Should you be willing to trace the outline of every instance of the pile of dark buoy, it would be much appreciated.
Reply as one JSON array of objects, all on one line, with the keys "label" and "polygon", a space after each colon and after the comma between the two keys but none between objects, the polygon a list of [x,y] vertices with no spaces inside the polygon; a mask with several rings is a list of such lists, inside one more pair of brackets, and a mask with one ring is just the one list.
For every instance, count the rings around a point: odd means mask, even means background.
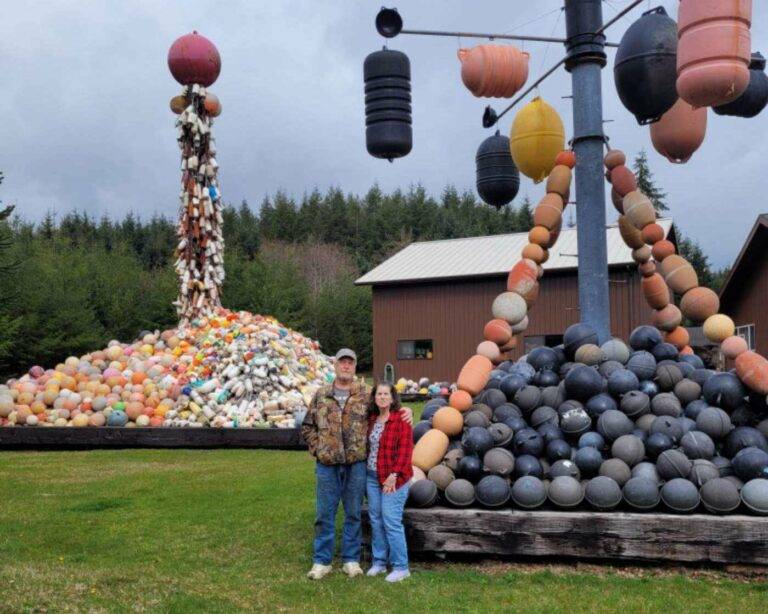
[{"label": "pile of dark buoy", "polygon": [[414,476],[408,503],[413,507],[436,506],[535,509],[591,509],[599,511],[746,513],[768,515],[768,406],[765,396],[750,391],[734,372],[716,372],[706,368],[699,356],[679,353],[654,326],[640,326],[633,331],[627,344],[616,338],[598,346],[596,332],[584,323],[567,328],[562,346],[536,348],[517,362],[507,361],[497,365],[484,388],[466,405],[435,398],[426,404],[421,419],[414,427]]}]

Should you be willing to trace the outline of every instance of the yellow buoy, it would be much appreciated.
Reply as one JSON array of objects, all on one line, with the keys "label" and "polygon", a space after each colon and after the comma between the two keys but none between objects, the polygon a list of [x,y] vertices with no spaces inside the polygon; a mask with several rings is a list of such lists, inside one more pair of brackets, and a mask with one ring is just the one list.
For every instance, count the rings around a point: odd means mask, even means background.
[{"label": "yellow buoy", "polygon": [[563,122],[555,109],[537,96],[517,114],[512,125],[510,136],[510,148],[512,157],[515,164],[522,173],[538,183],[546,178],[555,165],[555,157],[565,148],[565,136]]}]

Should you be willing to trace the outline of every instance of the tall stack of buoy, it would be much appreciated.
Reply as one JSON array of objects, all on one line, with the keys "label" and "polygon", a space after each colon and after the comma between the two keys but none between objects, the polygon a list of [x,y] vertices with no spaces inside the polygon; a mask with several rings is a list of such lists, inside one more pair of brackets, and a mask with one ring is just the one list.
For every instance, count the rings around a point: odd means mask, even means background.
[{"label": "tall stack of buoy", "polygon": [[224,281],[222,206],[217,177],[218,169],[215,142],[212,133],[213,119],[221,113],[221,105],[217,97],[206,89],[216,81],[221,69],[221,61],[218,51],[211,41],[195,32],[177,38],[168,52],[168,66],[174,78],[184,86],[181,94],[170,101],[171,110],[178,114],[176,123],[181,159],[180,221],[177,232],[178,238],[175,266],[180,286],[178,298],[174,303],[181,322],[185,323],[212,313],[214,309],[221,306],[221,287]]}]

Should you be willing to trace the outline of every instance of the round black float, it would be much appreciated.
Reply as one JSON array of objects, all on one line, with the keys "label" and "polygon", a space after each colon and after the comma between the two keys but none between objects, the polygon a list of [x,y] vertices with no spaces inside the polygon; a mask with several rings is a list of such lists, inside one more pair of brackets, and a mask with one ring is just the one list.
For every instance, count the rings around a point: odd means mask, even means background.
[{"label": "round black float", "polygon": [[704,384],[702,388],[702,393],[704,397],[711,405],[715,405],[727,409],[732,410],[739,406],[743,401],[746,392],[739,378],[734,373],[714,373]]},{"label": "round black float", "polygon": [[468,428],[486,428],[491,422],[484,412],[477,410],[472,410],[465,413],[463,417],[464,419],[464,426]]},{"label": "round black float", "polygon": [[489,475],[481,479],[478,483],[475,489],[475,495],[478,502],[485,507],[494,508],[500,507],[508,502],[510,495],[510,489],[508,481],[504,478],[497,475]]},{"label": "round black float", "polygon": [[624,486],[622,490],[623,500],[632,508],[639,511],[649,511],[654,509],[660,501],[660,494],[658,484],[646,478],[640,477],[632,477]]},{"label": "round black float", "polygon": [[651,411],[654,415],[661,416],[681,417],[683,413],[683,410],[679,400],[673,393],[668,392],[664,392],[654,396],[651,400]]},{"label": "round black float", "polygon": [[551,465],[548,473],[550,478],[553,479],[560,476],[568,476],[578,480],[580,479],[580,471],[577,465],[572,460],[561,459],[563,460],[558,460]]},{"label": "round black float", "polygon": [[701,386],[692,380],[688,379],[683,379],[674,386],[673,392],[680,402],[683,405],[687,408],[688,404],[700,398],[701,394]]},{"label": "round black float", "polygon": [[427,474],[427,478],[436,484],[440,491],[445,491],[448,486],[455,478],[454,472],[444,464],[441,464],[431,468]]},{"label": "round black float", "polygon": [[607,410],[599,416],[597,423],[597,431],[608,441],[614,441],[623,435],[630,434],[634,428],[634,424],[623,412],[616,410]]},{"label": "round black float", "polygon": [[618,365],[623,365],[629,358],[631,352],[625,343],[619,339],[614,338],[607,341],[600,346],[606,361],[620,364]]},{"label": "round black float", "polygon": [[540,406],[533,411],[529,419],[529,423],[533,428],[537,428],[547,423],[557,426],[559,423],[559,419],[558,412],[551,407],[545,406]]},{"label": "round black float", "polygon": [[698,416],[705,408],[709,407],[708,403],[702,399],[697,399],[688,403],[685,408],[684,413],[685,416],[691,419],[696,420]]},{"label": "round black float", "polygon": [[596,418],[608,410],[615,410],[618,408],[615,400],[608,393],[600,393],[589,399],[584,406],[589,416]]},{"label": "round black float", "polygon": [[762,515],[768,515],[768,479],[757,478],[759,479],[753,479],[746,483],[741,489],[741,499],[747,508],[753,512]]},{"label": "round black float", "polygon": [[603,378],[594,368],[583,365],[578,365],[569,371],[565,379],[565,383],[566,391],[569,397],[584,402],[601,392],[603,388]]},{"label": "round black float", "polygon": [[614,441],[611,449],[612,457],[623,460],[630,468],[642,461],[645,457],[645,447],[642,440],[637,436],[629,434],[620,437]]},{"label": "round black float", "polygon": [[712,439],[705,433],[693,430],[688,432],[683,435],[680,441],[681,447],[688,458],[693,459],[711,459],[715,453],[715,445]]},{"label": "round black float", "polygon": [[679,513],[689,513],[695,511],[701,501],[697,487],[693,483],[686,479],[680,478],[674,478],[664,484],[661,490],[661,498],[664,503],[671,511]]},{"label": "round black float", "polygon": [[723,449],[725,455],[732,458],[741,450],[748,447],[755,447],[768,452],[768,442],[763,434],[757,429],[752,427],[742,426],[736,428],[727,435]]},{"label": "round black float", "polygon": [[668,360],[675,360],[678,356],[678,349],[673,345],[663,341],[652,348],[651,352],[657,361]]},{"label": "round black float", "polygon": [[526,378],[519,374],[509,374],[499,382],[499,390],[504,393],[509,402],[513,400],[517,391],[527,385],[527,381]]},{"label": "round black float", "polygon": [[558,507],[566,509],[572,508],[578,506],[583,499],[584,493],[580,482],[572,477],[566,476],[560,476],[553,479],[549,485],[548,494],[549,500]]},{"label": "round black float", "polygon": [[515,461],[514,457],[510,451],[504,448],[493,448],[484,454],[483,461],[483,468],[485,472],[505,477],[510,475],[514,468]]},{"label": "round black float", "polygon": [[726,479],[722,478],[714,478],[703,484],[700,489],[700,497],[703,505],[709,512],[723,514],[730,513],[736,510],[739,506],[741,502],[739,491],[733,483]]},{"label": "round black float", "polygon": [[539,433],[532,429],[526,428],[516,433],[513,439],[513,450],[516,456],[527,454],[537,457],[542,454],[544,447],[544,441]]},{"label": "round black float", "polygon": [[580,436],[578,443],[578,448],[591,447],[601,450],[605,449],[606,445],[603,436],[598,433],[593,431],[590,431]]},{"label": "round black float", "polygon": [[609,477],[605,476],[597,476],[588,481],[584,490],[584,496],[588,503],[594,508],[600,511],[608,511],[617,507],[621,501],[622,497],[622,491],[617,482]]},{"label": "round black float", "polygon": [[711,479],[719,478],[719,471],[717,467],[707,459],[695,459],[693,462],[692,468],[688,478],[691,481],[699,488]]},{"label": "round black float", "polygon": [[626,364],[626,368],[633,372],[641,380],[648,380],[653,378],[657,366],[656,361],[652,354],[649,352],[640,350],[642,351],[637,351],[632,354]]},{"label": "round black float", "polygon": [[768,453],[756,447],[748,447],[739,451],[732,459],[732,464],[735,475],[743,481],[746,482],[753,479],[762,478],[768,478]]},{"label": "round black float", "polygon": [[696,426],[697,430],[704,432],[714,439],[719,439],[726,436],[732,429],[732,424],[729,415],[723,410],[718,407],[713,407],[709,406],[701,410],[696,418]]},{"label": "round black float", "polygon": [[585,477],[591,477],[597,475],[604,460],[600,451],[593,447],[585,447],[577,450],[574,456],[574,461],[580,472]]},{"label": "round black float", "polygon": [[599,475],[610,477],[622,487],[631,477],[631,471],[628,465],[623,460],[615,458],[611,458],[604,461],[599,468]]},{"label": "round black float", "polygon": [[458,462],[455,474],[457,478],[461,478],[469,481],[475,483],[483,476],[482,463],[479,457],[474,455],[467,455],[460,459]]},{"label": "round black float", "polygon": [[542,404],[548,406],[556,408],[560,406],[566,399],[566,395],[564,383],[556,386],[548,386],[543,389],[541,400]]},{"label": "round black float", "polygon": [[572,448],[567,442],[561,439],[556,439],[547,443],[546,450],[546,455],[548,460],[553,463],[559,460],[570,460],[572,455]]},{"label": "round black float", "polygon": [[414,426],[412,431],[414,443],[417,443],[422,436],[428,431],[431,430],[431,423],[426,420],[421,420]]},{"label": "round black float", "polygon": [[645,442],[645,446],[648,457],[655,460],[661,453],[672,448],[674,443],[670,436],[663,432],[656,432],[648,435],[648,436]]},{"label": "round black float", "polygon": [[527,356],[526,361],[538,371],[545,370],[552,371],[559,367],[559,361],[557,353],[551,348],[543,346],[532,349]]},{"label": "round black float", "polygon": [[687,478],[691,471],[693,464],[681,451],[674,449],[664,451],[660,454],[657,460],[657,469],[661,477],[666,480],[671,480],[677,478]]},{"label": "round black float", "polygon": [[537,477],[530,475],[518,478],[513,484],[511,492],[511,497],[515,505],[523,509],[534,509],[539,507],[546,501],[547,493],[544,483]]},{"label": "round black float", "polygon": [[471,505],[475,502],[475,489],[472,483],[464,479],[454,479],[445,490],[445,499],[452,505],[458,507],[467,507]]},{"label": "round black float", "polygon": [[545,447],[551,442],[557,440],[562,440],[565,436],[559,427],[551,423],[547,422],[536,429],[539,434],[541,435],[544,440]]},{"label": "round black float", "polygon": [[499,447],[503,447],[509,445],[513,438],[514,432],[509,426],[503,423],[493,423],[487,428],[493,438],[494,446]]},{"label": "round black float", "polygon": [[655,397],[659,392],[659,388],[653,381],[649,380],[640,381],[639,390],[645,394],[650,398]]},{"label": "round black float", "polygon": [[663,341],[661,332],[655,327],[647,325],[640,325],[631,332],[629,339],[629,344],[632,349],[650,351],[657,345]]},{"label": "round black float", "polygon": [[446,453],[443,459],[443,463],[449,468],[456,473],[458,466],[459,462],[465,455],[464,449],[460,447],[452,450],[450,450]]},{"label": "round black float", "polygon": [[495,408],[493,414],[493,420],[496,422],[504,422],[508,418],[514,416],[522,417],[522,413],[518,407],[511,403],[507,402]]},{"label": "round black float", "polygon": [[524,414],[528,414],[541,405],[541,391],[537,386],[527,385],[517,391],[514,398],[514,402],[521,410]]},{"label": "round black float", "polygon": [[640,417],[650,412],[651,403],[648,395],[638,390],[631,390],[622,396],[620,404],[620,410],[632,420],[636,420]]},{"label": "round black float", "polygon": [[638,377],[632,372],[627,369],[615,370],[608,378],[607,383],[609,393],[618,397],[629,392],[638,390],[640,383]]},{"label": "round black float", "polygon": [[568,327],[565,332],[563,338],[564,350],[569,359],[573,359],[578,348],[586,344],[598,344],[598,337],[597,333],[593,327],[584,323],[577,323]]},{"label": "round black float", "polygon": [[668,436],[675,443],[679,442],[683,435],[683,428],[679,419],[668,416],[657,416],[651,424],[649,434],[662,433]]},{"label": "round black float", "polygon": [[506,394],[499,389],[490,389],[485,391],[485,396],[483,402],[493,410],[507,402]]},{"label": "round black float", "polygon": [[656,485],[661,483],[661,479],[659,475],[655,464],[651,462],[646,462],[644,461],[634,466],[631,471],[631,478],[640,477],[653,481]]},{"label": "round black float", "polygon": [[435,483],[428,479],[422,479],[411,483],[408,495],[408,504],[413,507],[423,508],[430,507],[436,503],[438,496],[438,488]]},{"label": "round black float", "polygon": [[660,390],[666,392],[672,391],[678,383],[683,380],[683,375],[680,369],[674,364],[662,364],[657,367],[654,382],[658,385]]},{"label": "round black float", "polygon": [[515,477],[518,478],[525,476],[533,476],[538,478],[542,478],[544,473],[541,463],[537,457],[529,454],[526,454],[515,457],[515,464],[513,472]]},{"label": "round black float", "polygon": [[725,477],[729,476],[734,475],[732,464],[730,460],[722,456],[716,456],[711,459],[713,464],[717,467],[719,471],[720,477]]}]

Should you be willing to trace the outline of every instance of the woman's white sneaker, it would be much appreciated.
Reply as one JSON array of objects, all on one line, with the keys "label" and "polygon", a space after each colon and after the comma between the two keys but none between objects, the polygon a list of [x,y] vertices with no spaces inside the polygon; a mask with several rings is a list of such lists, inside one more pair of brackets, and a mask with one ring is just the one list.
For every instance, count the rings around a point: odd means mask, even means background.
[{"label": "woman's white sneaker", "polygon": [[407,578],[411,575],[409,570],[394,570],[386,576],[385,580],[388,582],[398,582],[403,580]]},{"label": "woman's white sneaker", "polygon": [[386,567],[378,565],[373,565],[368,571],[366,575],[369,577],[374,577],[383,573],[386,573]]}]

